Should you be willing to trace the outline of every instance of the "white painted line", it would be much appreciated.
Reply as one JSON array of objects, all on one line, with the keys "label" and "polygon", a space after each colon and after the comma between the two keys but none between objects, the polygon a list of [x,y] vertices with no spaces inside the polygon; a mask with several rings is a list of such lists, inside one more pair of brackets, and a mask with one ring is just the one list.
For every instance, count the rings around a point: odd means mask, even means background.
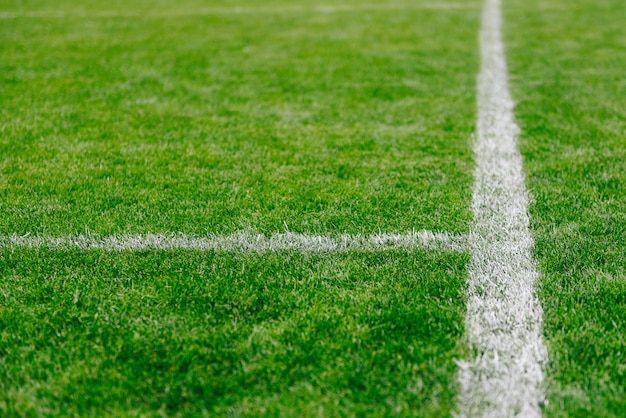
[{"label": "white painted line", "polygon": [[474,147],[476,161],[474,194],[472,206],[474,217],[468,241],[471,256],[467,297],[466,333],[474,358],[458,362],[460,390],[457,408],[459,417],[540,417],[544,396],[542,385],[544,378],[543,369],[547,361],[547,351],[542,342],[542,310],[534,291],[534,284],[538,277],[531,255],[534,242],[529,229],[528,196],[525,188],[521,157],[516,144],[519,129],[514,120],[513,109],[514,105],[508,89],[507,71],[500,31],[501,17],[499,0],[485,0],[480,34],[481,70],[478,79],[478,111],[477,136]]},{"label": "white painted line", "polygon": [[289,232],[276,234],[269,237],[261,234],[242,231],[226,235],[211,234],[204,236],[191,236],[180,233],[162,234],[98,236],[90,235],[80,235],[56,237],[46,236],[40,237],[27,235],[23,236],[15,235],[0,237],[0,249],[20,247],[59,249],[79,249],[84,250],[97,249],[110,251],[173,250],[187,250],[241,252],[268,252],[286,250],[305,252],[343,252],[352,250],[359,251],[371,251],[389,249],[429,249],[445,251],[467,251],[466,237],[427,231],[419,231],[403,234],[348,235],[344,234],[332,236],[310,235]]},{"label": "white painted line", "polygon": [[97,18],[120,17],[136,18],[137,17],[154,18],[210,15],[267,14],[312,13],[334,13],[368,11],[399,11],[422,10],[472,10],[476,9],[475,5],[461,2],[430,2],[422,3],[407,3],[355,4],[334,4],[310,6],[288,4],[273,6],[243,6],[221,7],[209,7],[190,9],[148,10],[144,11],[138,10],[76,10],[4,11],[0,11],[0,19],[33,18]]}]

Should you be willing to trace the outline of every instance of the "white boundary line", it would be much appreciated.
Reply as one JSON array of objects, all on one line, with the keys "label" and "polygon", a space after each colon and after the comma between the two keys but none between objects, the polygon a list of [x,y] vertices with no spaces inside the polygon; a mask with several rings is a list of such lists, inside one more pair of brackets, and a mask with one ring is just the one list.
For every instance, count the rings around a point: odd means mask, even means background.
[{"label": "white boundary line", "polygon": [[[533,239],[529,229],[528,196],[524,184],[522,161],[516,141],[519,130],[514,120],[512,100],[508,89],[506,65],[500,31],[501,23],[500,0],[485,0],[480,34],[481,70],[478,79],[478,109],[477,136],[474,146],[476,163],[474,192],[472,205],[474,220],[468,237],[422,231],[405,234],[350,235],[322,236],[287,232],[270,236],[243,231],[227,235],[190,236],[181,233],[107,236],[79,235],[58,237],[10,236],[0,237],[0,248],[100,249],[109,251],[166,250],[178,249],[207,251],[266,252],[286,250],[306,252],[369,251],[383,249],[435,249],[449,251],[469,251],[471,255],[467,296],[466,337],[475,357],[457,362],[460,388],[457,407],[458,417],[540,417],[543,394],[544,367],[547,361],[547,351],[541,339],[542,311],[534,291],[534,284],[539,275],[532,260]],[[61,18],[66,17],[156,17],[206,14],[308,12],[330,13],[360,10],[388,10],[468,8],[459,3],[429,3],[414,6],[402,5],[318,6],[310,8],[289,7],[279,8],[209,8],[200,10],[156,13],[122,12],[67,13],[61,12],[0,12],[0,19],[27,17]]]},{"label": "white boundary line", "polygon": [[398,11],[421,10],[471,10],[476,9],[475,5],[459,2],[429,2],[425,3],[369,4],[341,5],[334,5],[330,4],[324,5],[308,6],[287,5],[270,7],[256,6],[208,7],[193,9],[147,10],[146,11],[132,10],[121,11],[111,10],[77,11],[59,11],[51,10],[29,11],[0,11],[0,19],[33,18],[95,18],[124,17],[133,18],[137,17],[154,18],[213,15],[262,14],[315,13],[336,13],[362,11]]},{"label": "white boundary line", "polygon": [[474,146],[476,163],[475,182],[472,207],[474,218],[469,237],[470,259],[467,298],[466,335],[475,357],[466,361],[458,361],[460,392],[458,399],[458,417],[540,417],[544,397],[542,385],[544,377],[543,369],[547,361],[547,351],[542,342],[542,311],[534,291],[534,283],[538,277],[531,255],[534,242],[529,229],[528,196],[525,188],[521,157],[516,144],[519,129],[514,120],[513,109],[514,105],[508,89],[506,65],[500,31],[501,23],[500,0],[485,0],[480,34],[481,70],[478,79],[478,109],[477,136]]},{"label": "white boundary line", "polygon": [[60,249],[78,249],[85,250],[96,249],[112,251],[171,250],[185,250],[243,252],[267,252],[289,250],[304,252],[326,252],[369,251],[389,249],[432,249],[446,251],[467,251],[466,237],[427,231],[419,231],[403,234],[350,235],[346,234],[331,236],[309,235],[289,232],[275,234],[271,236],[243,231],[225,235],[212,234],[204,236],[193,236],[180,233],[164,234],[122,235],[106,236],[84,235],[62,236],[61,237],[20,235],[0,236],[0,248],[14,248],[18,247]]}]

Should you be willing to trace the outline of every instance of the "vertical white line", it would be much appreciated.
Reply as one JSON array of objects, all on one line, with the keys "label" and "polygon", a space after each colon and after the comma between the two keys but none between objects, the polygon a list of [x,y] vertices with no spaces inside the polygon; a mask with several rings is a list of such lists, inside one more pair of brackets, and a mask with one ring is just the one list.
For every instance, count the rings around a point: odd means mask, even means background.
[{"label": "vertical white line", "polygon": [[467,294],[466,335],[474,358],[458,362],[460,391],[458,402],[458,417],[540,417],[544,396],[542,388],[544,366],[547,360],[547,351],[542,342],[542,310],[534,291],[534,284],[538,277],[531,255],[534,242],[529,229],[528,196],[525,188],[521,157],[516,142],[519,129],[514,120],[513,109],[514,105],[508,89],[506,65],[500,31],[501,23],[500,0],[485,0],[480,34],[481,68],[478,78],[478,109],[477,136],[474,146],[476,164],[474,193],[472,206],[474,217],[469,239],[471,256]]}]

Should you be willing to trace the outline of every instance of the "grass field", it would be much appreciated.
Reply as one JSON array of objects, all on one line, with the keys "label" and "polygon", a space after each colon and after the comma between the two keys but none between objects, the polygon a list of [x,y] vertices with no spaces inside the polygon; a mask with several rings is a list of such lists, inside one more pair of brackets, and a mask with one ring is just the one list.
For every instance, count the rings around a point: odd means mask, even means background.
[{"label": "grass field", "polygon": [[[343,1],[325,4],[308,0],[124,1],[102,2],[5,0],[0,9],[0,275],[0,416],[450,416],[458,407],[457,361],[470,355],[464,336],[469,253],[452,249],[384,247],[340,251],[234,251],[187,249],[110,249],[9,245],[6,237],[99,237],[155,234],[191,236],[294,233],[336,237],[430,231],[465,237],[470,229],[474,162],[471,146],[476,124],[476,77],[480,63],[478,43],[482,1]],[[528,190],[533,197],[530,213],[536,260],[541,276],[538,292],[544,312],[543,332],[550,360],[546,372],[544,416],[621,416],[626,405],[626,203],[625,194],[626,84],[622,68],[626,68],[626,11],[617,0],[505,0],[503,32]]]},{"label": "grass field", "polygon": [[523,131],[521,145],[525,160],[528,187],[536,199],[530,210],[535,233],[537,259],[543,276],[540,294],[544,309],[545,333],[551,360],[547,373],[549,405],[545,416],[623,416],[626,404],[626,203],[624,187],[626,183],[626,78],[622,69],[626,67],[626,31],[623,24],[626,18],[626,11],[620,1],[512,1],[504,7],[508,23],[506,31],[513,92],[518,102],[516,113]]}]

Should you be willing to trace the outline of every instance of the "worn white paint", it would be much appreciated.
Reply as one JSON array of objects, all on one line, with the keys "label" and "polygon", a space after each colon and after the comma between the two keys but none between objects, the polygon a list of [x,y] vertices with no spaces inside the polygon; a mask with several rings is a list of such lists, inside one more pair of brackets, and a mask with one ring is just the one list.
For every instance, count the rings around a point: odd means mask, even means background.
[{"label": "worn white paint", "polygon": [[458,417],[540,417],[544,394],[542,389],[547,353],[542,341],[542,311],[533,288],[539,274],[532,260],[533,238],[529,230],[528,199],[522,168],[522,159],[517,146],[518,127],[514,121],[513,104],[508,86],[506,65],[501,37],[500,0],[485,0],[480,34],[481,70],[478,79],[478,112],[477,131],[474,149],[476,163],[474,192],[472,206],[474,217],[468,241],[471,257],[467,298],[466,335],[474,357],[458,362],[460,391],[458,399]]},{"label": "worn white paint", "polygon": [[346,234],[325,236],[301,234],[292,232],[278,233],[271,236],[243,231],[230,234],[211,234],[203,236],[193,236],[180,233],[162,234],[96,236],[91,234],[54,237],[48,236],[15,235],[0,237],[0,248],[19,247],[62,249],[97,249],[113,251],[164,250],[185,250],[247,252],[266,252],[288,250],[303,252],[338,252],[354,250],[361,251],[372,251],[382,249],[431,249],[445,251],[466,251],[466,241],[465,237],[427,231],[419,231],[403,234],[350,235]]}]

